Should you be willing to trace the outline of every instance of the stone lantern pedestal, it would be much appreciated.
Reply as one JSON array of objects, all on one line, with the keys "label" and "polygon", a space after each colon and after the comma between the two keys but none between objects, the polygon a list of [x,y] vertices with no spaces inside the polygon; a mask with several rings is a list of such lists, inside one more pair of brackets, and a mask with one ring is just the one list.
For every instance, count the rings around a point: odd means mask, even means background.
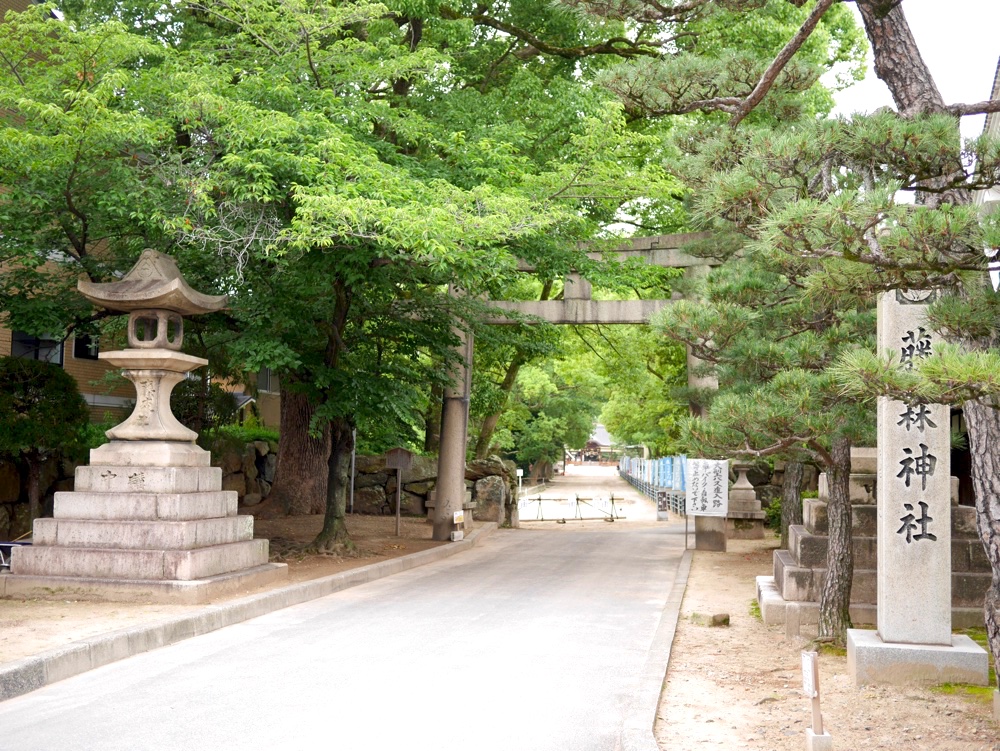
[{"label": "stone lantern pedestal", "polygon": [[726,539],[764,539],[764,523],[766,516],[753,488],[747,477],[747,472],[752,468],[750,464],[734,463],[733,468],[737,473],[738,479],[729,491],[729,504],[726,519]]},{"label": "stone lantern pedestal", "polygon": [[119,367],[136,388],[136,405],[130,418],[106,433],[111,442],[91,451],[90,464],[76,469],[74,491],[55,493],[53,518],[34,521],[32,546],[17,548],[12,556],[11,573],[3,582],[5,595],[16,597],[200,603],[222,595],[239,593],[286,576],[286,565],[268,563],[268,540],[253,538],[253,516],[237,516],[237,492],[222,490],[222,469],[210,466],[210,453],[195,445],[196,434],[179,423],[170,410],[170,391],[192,370],[208,362],[179,352],[183,331],[181,315],[220,309],[226,300],[200,295],[186,286],[171,258],[148,250],[122,281],[104,285],[81,283],[81,291],[94,302],[113,309],[130,311],[129,350],[101,353],[99,357]]}]

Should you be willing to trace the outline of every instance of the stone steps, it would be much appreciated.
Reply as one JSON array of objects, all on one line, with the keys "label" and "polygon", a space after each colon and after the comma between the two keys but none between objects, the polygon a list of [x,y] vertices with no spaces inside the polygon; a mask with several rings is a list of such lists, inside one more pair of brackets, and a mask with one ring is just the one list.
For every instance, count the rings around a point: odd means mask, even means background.
[{"label": "stone steps", "polygon": [[[819,499],[803,499],[803,526],[812,534],[824,535],[828,534],[827,502]],[[978,538],[975,507],[961,506],[952,504],[951,509],[952,538]],[[852,504],[852,536],[872,537],[877,536],[877,507],[869,504]]]},{"label": "stone steps", "polygon": [[222,469],[215,467],[150,467],[98,465],[77,467],[74,487],[76,491],[99,493],[191,493],[221,491]]},{"label": "stone steps", "polygon": [[180,521],[224,517],[235,517],[237,513],[238,495],[236,491],[217,491],[182,493],[123,493],[113,494],[75,491],[54,493],[54,519],[93,520],[163,520]]},{"label": "stone steps", "polygon": [[[758,576],[757,581],[757,594],[763,622],[769,626],[786,624],[786,633],[799,635],[801,625],[816,625],[819,619],[819,603],[815,601],[801,602],[790,602],[783,599],[772,576]],[[952,628],[957,629],[983,627],[983,609],[981,603],[976,607],[952,606]],[[849,609],[852,622],[855,626],[862,625],[877,625],[877,606],[873,604],[852,602]],[[789,611],[793,611],[791,618]]]},{"label": "stone steps", "polygon": [[268,540],[252,539],[191,550],[139,550],[72,547],[28,546],[20,548],[12,562],[11,575],[80,577],[116,580],[166,580],[189,581],[266,565],[268,561]]},{"label": "stone steps", "polygon": [[33,545],[78,548],[117,548],[129,550],[165,550],[194,549],[249,540],[253,539],[253,516],[238,516],[187,521],[133,521],[111,520],[38,519],[34,525]]},{"label": "stone steps", "polygon": [[[776,550],[773,559],[775,584],[784,600],[796,602],[818,602],[826,573],[826,567],[808,567],[800,565],[790,550]],[[951,575],[952,608],[981,608],[992,578],[990,572],[953,571]],[[861,569],[856,564],[852,581],[851,603],[874,605],[877,601],[877,569]],[[915,591],[915,602],[919,602],[919,593]]]},{"label": "stone steps", "polygon": [[[825,568],[829,541],[828,535],[811,534],[804,525],[790,525],[789,530],[789,545],[788,549],[798,566]],[[952,571],[983,573],[990,571],[990,565],[982,545],[978,538],[953,537],[951,541],[952,555]],[[877,538],[873,536],[855,536],[851,537],[853,542],[855,568],[877,570]]]}]

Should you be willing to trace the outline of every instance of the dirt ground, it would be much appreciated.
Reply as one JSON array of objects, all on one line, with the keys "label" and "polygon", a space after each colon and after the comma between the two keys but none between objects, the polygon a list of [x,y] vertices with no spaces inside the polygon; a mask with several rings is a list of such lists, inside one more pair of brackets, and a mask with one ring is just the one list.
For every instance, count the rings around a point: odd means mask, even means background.
[{"label": "dirt ground", "polygon": [[[205,606],[193,605],[135,604],[1,599],[0,604],[0,663],[12,661],[92,636],[196,610]],[[412,553],[442,544],[431,540],[432,526],[422,518],[402,518],[401,537],[395,537],[395,518],[390,516],[350,515],[347,520],[348,529],[357,547],[356,555],[350,557],[324,556],[304,556],[293,551],[298,545],[312,540],[322,527],[322,515],[271,520],[255,520],[254,535],[271,540],[271,560],[287,563],[290,568],[287,579],[258,591],[316,578]]]},{"label": "dirt ground", "polygon": [[[728,553],[695,552],[654,732],[663,751],[758,749],[769,751],[801,751],[805,746],[805,731],[811,720],[810,703],[803,697],[800,652],[813,649],[805,638],[787,639],[783,627],[766,627],[750,610],[755,597],[755,576],[771,574],[772,551],[778,544],[773,537],[765,541],[730,541]],[[820,655],[820,678],[823,721],[837,751],[892,749],[947,751],[1000,751],[1000,728],[992,721],[990,692],[890,687],[856,688],[847,675],[846,654],[826,651]],[[710,616],[717,613],[729,613],[730,627],[708,627],[695,614]]]}]

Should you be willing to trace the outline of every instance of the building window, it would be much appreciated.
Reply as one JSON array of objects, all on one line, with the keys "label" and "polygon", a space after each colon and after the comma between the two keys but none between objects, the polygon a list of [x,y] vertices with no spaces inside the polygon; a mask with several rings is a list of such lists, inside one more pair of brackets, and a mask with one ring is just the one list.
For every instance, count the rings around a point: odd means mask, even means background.
[{"label": "building window", "polygon": [[265,367],[258,370],[257,381],[257,387],[259,392],[274,393],[279,393],[278,377],[269,368]]},{"label": "building window", "polygon": [[76,334],[74,337],[73,358],[79,360],[98,360],[99,346],[99,337],[88,334]]},{"label": "building window", "polygon": [[12,343],[11,356],[44,361],[63,366],[63,349],[61,341],[50,335],[44,335],[40,337],[35,337],[15,330],[12,334]]}]

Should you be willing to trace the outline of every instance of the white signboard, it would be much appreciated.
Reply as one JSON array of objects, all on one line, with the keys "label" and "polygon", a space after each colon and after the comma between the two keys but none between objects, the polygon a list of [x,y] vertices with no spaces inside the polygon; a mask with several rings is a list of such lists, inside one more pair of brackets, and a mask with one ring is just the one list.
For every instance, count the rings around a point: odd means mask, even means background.
[{"label": "white signboard", "polygon": [[519,478],[523,477],[524,471],[522,468],[517,468],[516,471],[516,476]]},{"label": "white signboard", "polygon": [[728,460],[687,459],[687,479],[686,514],[696,516],[726,516],[728,512]]},{"label": "white signboard", "polygon": [[803,682],[803,691],[806,697],[811,699],[818,697],[819,693],[818,680],[818,653],[814,652],[801,652],[801,659]]}]

